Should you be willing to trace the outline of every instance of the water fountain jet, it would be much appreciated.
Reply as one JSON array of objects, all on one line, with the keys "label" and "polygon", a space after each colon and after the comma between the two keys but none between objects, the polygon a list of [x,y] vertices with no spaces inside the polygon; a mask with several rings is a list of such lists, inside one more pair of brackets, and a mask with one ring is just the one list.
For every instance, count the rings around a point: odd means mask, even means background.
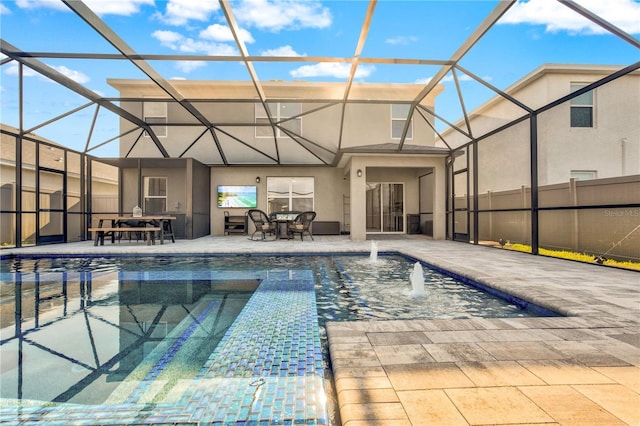
[{"label": "water fountain jet", "polygon": [[413,270],[410,274],[410,281],[412,286],[412,290],[407,294],[411,297],[421,297],[425,295],[424,284],[424,278],[422,265],[418,262],[415,262]]},{"label": "water fountain jet", "polygon": [[370,258],[370,262],[374,262],[373,263],[377,262],[378,252],[378,247],[376,242],[375,241],[371,241],[371,247]]}]

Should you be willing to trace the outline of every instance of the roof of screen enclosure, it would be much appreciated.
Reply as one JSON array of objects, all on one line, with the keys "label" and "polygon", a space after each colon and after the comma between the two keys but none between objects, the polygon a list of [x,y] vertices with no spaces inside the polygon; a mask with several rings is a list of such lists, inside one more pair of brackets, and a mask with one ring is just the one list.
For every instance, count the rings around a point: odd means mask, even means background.
[{"label": "roof of screen enclosure", "polygon": [[[414,95],[405,101],[415,125],[428,126],[438,137],[446,127],[464,133],[470,140],[477,136],[469,125],[469,109],[480,106],[467,100],[461,81],[472,81],[484,94],[483,103],[496,96],[502,96],[522,110],[522,116],[531,113],[541,106],[527,104],[510,96],[508,87],[497,87],[475,70],[466,68],[465,59],[481,43],[496,43],[496,40],[483,40],[516,1],[483,1],[487,13],[475,18],[476,28],[451,28],[449,33],[438,27],[438,37],[414,48],[415,57],[367,56],[366,44],[381,42],[374,32],[382,25],[398,25],[398,22],[387,22],[385,8],[393,7],[403,13],[412,13],[418,2],[334,2],[329,5],[362,9],[362,22],[350,22],[360,28],[358,37],[353,39],[348,56],[264,56],[251,53],[235,14],[235,2],[220,0],[220,16],[230,31],[235,54],[224,55],[192,54],[158,54],[134,50],[135,40],[127,40],[90,7],[91,2],[61,0],[74,19],[82,20],[95,39],[101,42],[100,48],[87,53],[74,45],[65,51],[50,51],[51,39],[42,39],[39,46],[22,46],[19,35],[15,40],[1,39],[2,66],[18,63],[22,65],[18,74],[21,86],[25,69],[36,72],[77,95],[83,102],[38,123],[22,123],[29,103],[19,101],[19,123],[4,123],[20,128],[23,134],[35,133],[81,112],[88,116],[86,132],[78,137],[86,141],[80,151],[100,157],[105,146],[116,146],[121,135],[116,119],[110,137],[100,136],[100,117],[107,115],[131,122],[140,136],[147,131],[157,149],[158,157],[189,156],[172,154],[163,140],[155,135],[152,126],[120,106],[120,102],[153,102],[148,98],[105,97],[48,63],[54,61],[76,64],[86,61],[96,61],[114,69],[112,78],[126,80],[134,79],[151,81],[163,94],[163,100],[180,104],[187,116],[189,125],[201,127],[212,150],[216,151],[220,164],[233,165],[217,138],[225,131],[215,119],[202,113],[199,108],[203,102],[248,102],[263,106],[273,129],[279,128],[311,155],[305,165],[335,165],[342,153],[349,151],[341,145],[341,133],[347,105],[354,102],[397,103],[393,96],[370,99],[360,94],[358,72],[364,68],[375,66],[390,73],[384,84],[407,83],[393,80],[393,69],[421,68],[430,78],[418,83],[412,82],[416,89]],[[341,109],[341,121],[330,125],[335,126],[337,141],[328,146],[322,141],[294,134],[282,127],[266,106],[268,102],[291,101],[269,97],[267,88],[275,73],[270,70],[306,64],[340,64],[348,70],[343,78],[332,81],[332,92],[319,97],[313,91],[295,102],[314,104],[305,114],[312,114],[325,108]],[[236,64],[241,80],[252,89],[249,94],[225,99],[188,97],[180,90],[180,82],[159,71],[161,64],[169,62],[194,63]],[[560,4],[613,36],[629,49],[640,50],[640,41],[622,29],[574,1],[562,0]],[[409,123],[406,119],[401,137],[396,144],[364,147],[361,151],[394,153],[429,152],[418,148],[406,139]],[[437,108],[444,94],[437,95],[435,112],[422,101],[438,93],[444,81],[450,81],[447,95],[455,105],[456,115],[443,116]],[[495,45],[494,55],[486,60],[494,67],[508,67],[509,53],[506,46]],[[612,76],[623,75],[640,67],[640,62],[622,65]],[[446,41],[456,44],[450,50],[430,48]],[[266,156],[264,164],[289,164],[280,159]],[[237,146],[261,150],[236,137]],[[425,16],[425,23],[438,23],[438,15]],[[324,51],[330,52],[338,48],[324,40]],[[130,73],[116,72],[124,62],[129,67]],[[186,122],[169,122],[167,126],[185,126]],[[459,12],[464,13],[465,2],[459,2]],[[439,2],[423,2],[426,8]],[[264,143],[279,144],[277,138]],[[254,127],[254,121],[240,124]],[[65,141],[57,138],[56,142],[66,146]],[[3,19],[11,19],[10,15],[3,14]],[[203,138],[192,143],[205,143]],[[430,51],[439,51],[432,58]]]}]

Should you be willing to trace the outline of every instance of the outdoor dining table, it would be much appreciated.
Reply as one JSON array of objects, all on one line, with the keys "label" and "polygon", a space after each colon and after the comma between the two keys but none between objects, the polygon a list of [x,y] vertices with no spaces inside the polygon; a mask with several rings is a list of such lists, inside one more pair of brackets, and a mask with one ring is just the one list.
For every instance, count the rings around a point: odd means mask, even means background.
[{"label": "outdoor dining table", "polygon": [[273,215],[273,221],[277,223],[276,231],[277,233],[276,238],[283,239],[289,239],[289,226],[294,220],[298,215],[298,213],[277,213]]},{"label": "outdoor dining table", "polygon": [[[89,229],[96,233],[95,244],[97,246],[100,231],[95,231],[101,229],[110,230],[112,243],[115,243],[115,234],[114,230],[119,227],[123,231],[127,231],[127,227],[122,227],[118,226],[120,222],[134,220],[143,224],[143,227],[149,224],[159,228],[160,240],[160,244],[164,244],[164,238],[165,228],[170,235],[172,242],[175,243],[175,239],[172,226],[172,220],[177,218],[173,216],[154,215],[156,216],[121,216],[105,215],[103,216],[94,216],[98,221],[98,227]],[[103,242],[104,235],[100,241],[102,244]],[[105,226],[105,221],[109,223],[109,225]],[[147,243],[151,242],[156,243],[153,239]]]}]

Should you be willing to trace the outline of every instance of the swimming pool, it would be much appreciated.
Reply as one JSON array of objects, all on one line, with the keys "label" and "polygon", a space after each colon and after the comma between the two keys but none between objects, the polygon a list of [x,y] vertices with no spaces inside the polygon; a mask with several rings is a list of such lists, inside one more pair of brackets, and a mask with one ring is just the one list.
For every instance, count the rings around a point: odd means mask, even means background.
[{"label": "swimming pool", "polygon": [[25,257],[2,260],[2,402],[1,421],[63,421],[77,419],[101,423],[206,422],[221,424],[240,420],[252,424],[297,423],[328,424],[324,385],[325,355],[321,352],[324,321],[399,318],[456,318],[474,316],[533,316],[518,303],[509,303],[427,268],[424,281],[429,292],[419,299],[407,296],[408,277],[413,261],[402,256],[381,256],[374,262],[366,256],[322,256],[228,256],[84,257]]}]

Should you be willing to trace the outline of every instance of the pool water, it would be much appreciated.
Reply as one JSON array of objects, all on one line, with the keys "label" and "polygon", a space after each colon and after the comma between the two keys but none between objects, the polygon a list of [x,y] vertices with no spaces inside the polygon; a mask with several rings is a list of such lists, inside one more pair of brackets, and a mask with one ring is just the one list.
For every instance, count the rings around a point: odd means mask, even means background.
[{"label": "pool water", "polygon": [[413,297],[410,277],[414,264],[404,256],[387,256],[379,257],[374,261],[367,257],[359,256],[332,256],[329,262],[320,263],[320,279],[316,280],[317,301],[320,319],[326,321],[381,320],[394,319],[445,319],[479,317],[491,318],[543,316],[538,312],[526,308],[526,302],[517,300],[507,301],[502,298],[491,295],[477,287],[470,286],[451,276],[427,267],[423,268],[425,296]]},{"label": "pool water", "polygon": [[[275,424],[289,421],[310,424],[328,424],[323,382],[328,360],[324,331],[324,322],[371,319],[397,319],[531,316],[540,314],[522,308],[527,305],[507,302],[431,269],[424,268],[425,296],[410,297],[412,261],[402,256],[380,256],[374,261],[366,256],[253,256],[56,257],[52,258],[27,257],[2,260],[0,305],[1,397],[0,421],[44,421],[79,416],[102,423],[133,423],[203,421],[218,424],[243,419]],[[44,409],[37,401],[52,402]]]},{"label": "pool water", "polygon": [[[98,404],[126,399],[123,385],[141,382],[152,369],[157,379],[166,382],[153,399],[158,398],[180,380],[195,376],[243,308],[259,282],[214,282],[207,280],[170,280],[142,279],[129,273],[87,272],[77,273],[41,273],[32,280],[28,275],[20,281],[21,297],[17,299],[2,289],[2,327],[0,334],[2,353],[2,370],[0,390],[2,398],[38,400],[65,403]],[[15,320],[14,312],[20,312],[20,321]],[[157,366],[159,362],[165,362],[164,369]]]}]

